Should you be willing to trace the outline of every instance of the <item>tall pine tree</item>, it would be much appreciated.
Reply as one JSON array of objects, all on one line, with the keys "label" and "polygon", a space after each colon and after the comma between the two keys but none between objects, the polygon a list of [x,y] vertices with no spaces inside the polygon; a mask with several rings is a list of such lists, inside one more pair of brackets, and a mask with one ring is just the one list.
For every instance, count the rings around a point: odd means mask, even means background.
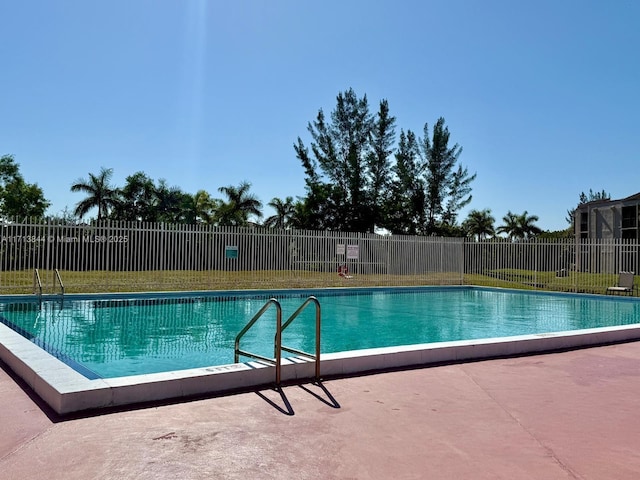
[{"label": "tall pine tree", "polygon": [[470,190],[470,183],[475,179],[475,175],[469,176],[467,169],[460,166],[455,170],[462,148],[457,144],[449,146],[450,133],[445,124],[444,118],[440,117],[434,126],[432,135],[430,139],[428,124],[424,128],[424,137],[420,142],[420,151],[422,158],[426,165],[426,212],[427,216],[426,229],[426,234],[437,234],[441,231],[443,226],[452,226],[455,222],[457,210],[471,201]]},{"label": "tall pine tree", "polygon": [[384,196],[387,189],[395,132],[394,128],[395,118],[390,116],[387,102],[382,100],[378,116],[370,115],[367,97],[358,98],[352,88],[338,94],[335,107],[328,123],[321,109],[314,122],[307,126],[312,139],[311,154],[300,138],[294,148],[305,170],[307,193],[304,212],[310,228],[324,228],[353,231],[373,231],[375,224],[382,221]]}]

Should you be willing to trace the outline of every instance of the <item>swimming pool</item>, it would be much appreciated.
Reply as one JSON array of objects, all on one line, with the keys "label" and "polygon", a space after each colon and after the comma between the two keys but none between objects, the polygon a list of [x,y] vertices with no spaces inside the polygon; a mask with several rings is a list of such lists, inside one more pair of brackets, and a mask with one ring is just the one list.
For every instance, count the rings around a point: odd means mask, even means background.
[{"label": "swimming pool", "polygon": [[[44,302],[40,308],[34,303],[0,303],[0,320],[88,378],[112,378],[223,365],[234,363],[234,338],[269,297],[278,296],[285,320],[311,292],[236,293],[227,295],[192,295],[183,297],[156,295],[132,295],[128,298],[110,299],[76,299]],[[315,293],[322,307],[322,354],[386,347],[546,333],[638,323],[640,318],[640,303],[573,295],[556,295],[483,289],[433,288],[425,289],[385,289],[343,290]],[[275,311],[265,315],[243,339],[243,349],[273,358],[273,341],[275,333]],[[314,349],[314,312],[308,308],[284,334],[283,341],[294,348],[310,352]]]},{"label": "swimming pool", "polygon": [[[284,320],[312,293],[322,304],[322,375],[355,373],[369,370],[517,354],[640,338],[640,301],[630,298],[515,291],[474,287],[413,287],[409,288],[332,289],[308,291],[230,292],[82,296],[74,295],[43,302],[42,307],[23,298],[0,303],[0,358],[22,377],[59,413],[98,407],[193,395],[273,382],[272,369],[259,362],[233,363],[233,341],[237,333],[270,296],[280,299]],[[285,332],[282,339],[287,345],[307,351],[314,351],[313,309],[308,309]],[[248,350],[273,357],[274,316],[261,318],[246,339]],[[309,363],[293,356],[283,365],[284,379],[313,377]]]}]

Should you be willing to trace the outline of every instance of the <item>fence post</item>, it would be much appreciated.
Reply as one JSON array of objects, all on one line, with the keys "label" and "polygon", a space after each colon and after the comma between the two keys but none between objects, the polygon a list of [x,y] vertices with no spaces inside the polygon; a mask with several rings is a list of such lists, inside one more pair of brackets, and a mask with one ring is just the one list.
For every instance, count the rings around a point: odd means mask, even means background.
[{"label": "fence post", "polygon": [[463,285],[465,284],[464,277],[465,268],[466,262],[466,247],[468,239],[465,238],[464,237],[460,243],[461,247],[461,254],[460,256],[462,260],[461,262],[460,269],[460,273],[461,275],[460,280],[460,284]]},{"label": "fence post", "polygon": [[534,287],[537,291],[538,289],[538,283],[537,279],[538,267],[538,241],[535,237],[533,240],[534,254]]}]

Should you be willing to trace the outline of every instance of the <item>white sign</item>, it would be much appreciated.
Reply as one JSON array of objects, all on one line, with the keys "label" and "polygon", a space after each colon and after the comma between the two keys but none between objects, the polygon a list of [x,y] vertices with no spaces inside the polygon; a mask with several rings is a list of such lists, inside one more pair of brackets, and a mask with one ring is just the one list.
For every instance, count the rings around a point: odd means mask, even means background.
[{"label": "white sign", "polygon": [[358,259],[359,257],[359,246],[357,245],[347,245],[347,259]]},{"label": "white sign", "polygon": [[336,255],[344,255],[345,253],[345,244],[337,244],[336,247]]}]

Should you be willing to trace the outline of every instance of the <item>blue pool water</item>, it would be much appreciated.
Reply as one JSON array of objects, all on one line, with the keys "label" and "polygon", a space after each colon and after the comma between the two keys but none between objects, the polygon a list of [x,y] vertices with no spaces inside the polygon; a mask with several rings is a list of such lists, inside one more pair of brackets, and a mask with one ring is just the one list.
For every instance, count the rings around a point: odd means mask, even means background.
[{"label": "blue pool water", "polygon": [[[282,306],[284,322],[311,293],[317,297],[322,307],[322,353],[328,353],[380,347],[544,333],[640,323],[640,303],[636,299],[473,288],[447,288],[428,287],[405,289],[341,289],[337,290],[260,292],[170,295],[130,295],[128,299],[102,296],[42,302],[42,309],[35,303],[0,303],[0,320],[90,378],[107,378],[227,364],[233,363],[235,336],[271,296],[277,297]],[[275,331],[275,309],[270,308],[243,339],[241,349],[272,357]],[[283,345],[311,352],[315,349],[315,311],[312,303],[283,334]]]}]

